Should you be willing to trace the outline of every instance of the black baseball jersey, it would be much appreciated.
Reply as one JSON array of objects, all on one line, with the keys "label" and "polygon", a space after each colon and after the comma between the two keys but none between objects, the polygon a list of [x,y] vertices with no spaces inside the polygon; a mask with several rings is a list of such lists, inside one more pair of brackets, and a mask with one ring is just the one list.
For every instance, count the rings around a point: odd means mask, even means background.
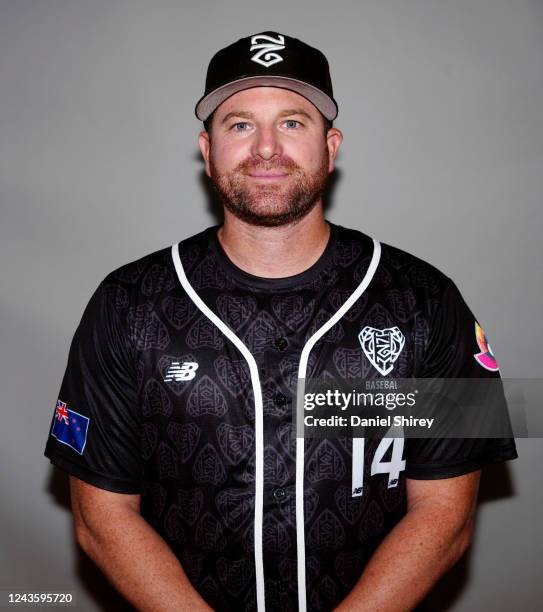
[{"label": "black baseball jersey", "polygon": [[[264,279],[241,270],[228,259],[217,238],[217,226],[123,266],[107,275],[92,295],[73,338],[45,452],[52,463],[88,483],[114,492],[141,493],[141,514],[173,549],[192,584],[216,610],[331,610],[351,591],[375,549],[406,512],[406,478],[429,479],[452,477],[478,469],[486,463],[516,458],[514,439],[431,441],[401,440],[392,454],[398,478],[371,468],[382,440],[366,441],[362,475],[353,462],[353,438],[297,439],[291,414],[299,378],[332,377],[340,380],[423,377],[499,377],[498,365],[483,332],[451,280],[428,263],[358,232],[331,223],[330,239],[320,259],[306,271],[286,278]],[[392,339],[399,350],[379,353],[379,339]]]}]

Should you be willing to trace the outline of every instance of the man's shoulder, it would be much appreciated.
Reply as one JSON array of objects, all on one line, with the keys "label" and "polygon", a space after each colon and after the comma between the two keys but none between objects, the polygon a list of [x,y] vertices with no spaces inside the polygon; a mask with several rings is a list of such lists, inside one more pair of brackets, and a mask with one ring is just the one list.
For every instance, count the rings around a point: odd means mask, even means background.
[{"label": "man's shoulder", "polygon": [[439,268],[425,259],[391,244],[380,242],[381,248],[381,264],[404,275],[416,286],[426,287],[434,290],[438,288],[434,285],[445,286],[452,282],[450,278]]},{"label": "man's shoulder", "polygon": [[140,293],[149,297],[174,288],[176,281],[176,274],[174,262],[172,256],[172,247],[177,250],[185,267],[189,267],[199,259],[207,244],[208,232],[213,228],[206,228],[200,232],[158,249],[123,264],[110,271],[103,279],[101,284],[107,287],[109,292],[117,292],[121,295]]},{"label": "man's shoulder", "polygon": [[369,247],[373,254],[373,242],[378,243],[380,251],[380,257],[375,276],[377,282],[384,287],[388,285],[392,287],[399,284],[407,288],[420,289],[431,295],[437,295],[453,282],[450,277],[439,268],[425,259],[403,249],[370,236],[356,229],[339,226],[339,247],[346,251],[353,251],[353,245],[359,245],[360,250],[368,251]]}]

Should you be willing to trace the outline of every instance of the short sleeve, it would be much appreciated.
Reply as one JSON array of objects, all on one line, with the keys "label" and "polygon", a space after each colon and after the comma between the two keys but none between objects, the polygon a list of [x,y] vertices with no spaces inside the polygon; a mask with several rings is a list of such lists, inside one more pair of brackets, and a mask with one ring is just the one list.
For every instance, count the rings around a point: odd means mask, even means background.
[{"label": "short sleeve", "polygon": [[[467,305],[455,284],[448,278],[442,297],[433,318],[429,338],[418,378],[494,378],[500,380],[499,367],[493,351],[481,326]],[[418,479],[432,479],[453,477],[479,469],[485,464],[518,458],[514,437],[502,438],[458,438],[412,439],[406,440],[406,477]],[[501,418],[508,419],[507,405],[500,381],[500,398],[495,407],[492,403],[492,411],[503,411]]]},{"label": "short sleeve", "polygon": [[71,342],[67,364],[56,402],[44,454],[55,465],[72,475],[97,487],[120,493],[140,493],[143,468],[140,451],[140,423],[134,362],[128,335],[122,320],[107,292],[106,279],[103,280],[90,298]]}]

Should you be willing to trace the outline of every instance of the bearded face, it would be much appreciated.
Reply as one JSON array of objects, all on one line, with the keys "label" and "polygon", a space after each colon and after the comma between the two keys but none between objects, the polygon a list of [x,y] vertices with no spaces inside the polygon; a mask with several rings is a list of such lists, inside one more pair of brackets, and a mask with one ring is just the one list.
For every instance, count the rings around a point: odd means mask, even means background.
[{"label": "bearded face", "polygon": [[223,204],[233,215],[252,225],[272,227],[291,223],[300,219],[310,212],[322,195],[327,183],[329,158],[328,148],[323,144],[319,162],[314,170],[304,169],[285,154],[267,160],[257,157],[248,157],[229,171],[221,173],[218,169],[213,156],[213,144],[211,144],[210,159],[210,178]]}]

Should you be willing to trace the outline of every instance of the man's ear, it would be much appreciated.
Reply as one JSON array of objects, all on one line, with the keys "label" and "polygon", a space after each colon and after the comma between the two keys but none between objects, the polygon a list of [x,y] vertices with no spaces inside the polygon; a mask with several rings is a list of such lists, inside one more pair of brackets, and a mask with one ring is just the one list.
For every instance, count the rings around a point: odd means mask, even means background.
[{"label": "man's ear", "polygon": [[328,169],[329,173],[333,171],[335,167],[335,160],[337,156],[340,146],[343,140],[343,134],[338,128],[333,127],[328,130],[326,137],[326,142],[329,153],[329,167]]},{"label": "man's ear", "polygon": [[205,167],[205,171],[208,177],[210,177],[209,157],[210,151],[210,137],[208,132],[204,130],[199,133],[198,140],[199,147],[204,161]]}]

